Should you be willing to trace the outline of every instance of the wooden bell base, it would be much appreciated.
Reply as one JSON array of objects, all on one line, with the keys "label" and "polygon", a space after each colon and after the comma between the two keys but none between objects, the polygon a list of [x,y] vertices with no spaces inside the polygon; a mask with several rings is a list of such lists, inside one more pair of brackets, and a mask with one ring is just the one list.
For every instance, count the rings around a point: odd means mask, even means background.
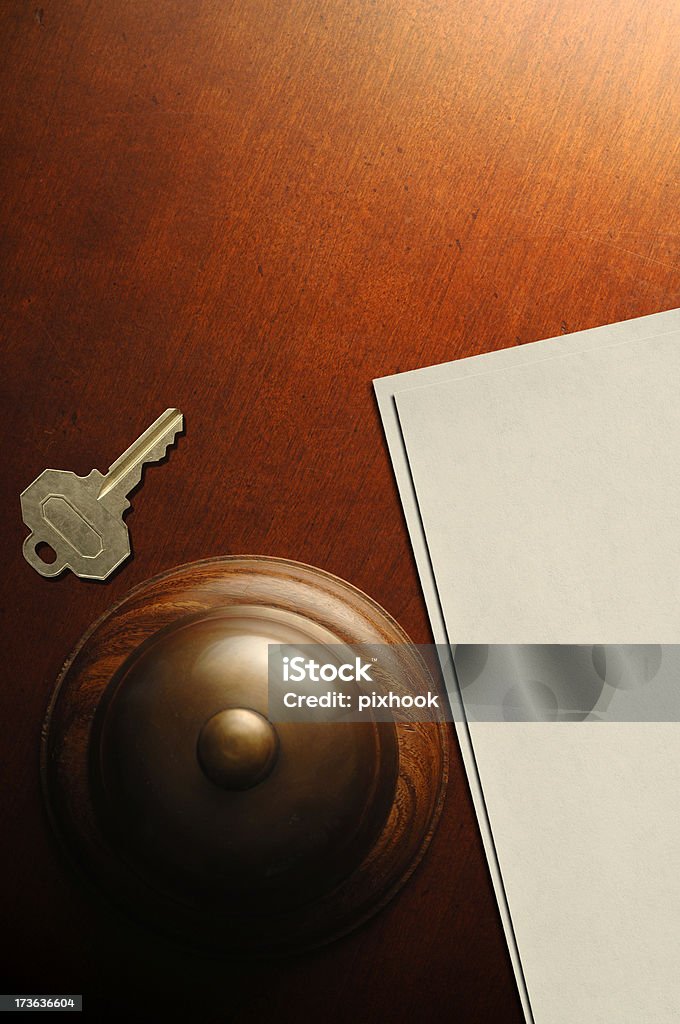
[{"label": "wooden bell base", "polygon": [[177,568],[139,586],[91,627],[69,658],[59,678],[43,730],[42,769],[45,798],[53,826],[74,861],[108,896],[137,918],[196,945],[235,951],[288,951],[324,943],[355,928],[387,902],[405,882],[425,852],[441,812],[448,771],[448,737],[444,723],[268,723],[265,644],[272,642],[409,644],[408,638],[391,617],[363,593],[325,572],[290,561],[256,557],[222,557]]}]

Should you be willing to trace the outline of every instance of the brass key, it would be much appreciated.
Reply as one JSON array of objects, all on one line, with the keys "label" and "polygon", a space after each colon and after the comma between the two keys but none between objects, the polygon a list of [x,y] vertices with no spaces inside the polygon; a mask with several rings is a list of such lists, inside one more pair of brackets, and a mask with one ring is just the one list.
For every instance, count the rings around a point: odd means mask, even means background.
[{"label": "brass key", "polygon": [[[105,475],[94,468],[85,478],[68,471],[46,469],[21,495],[22,519],[31,532],[23,544],[24,557],[44,577],[55,577],[67,567],[81,578],[104,580],[131,554],[129,535],[123,515],[130,504],[126,496],[139,484],[145,464],[160,461],[183,427],[183,415],[178,409],[168,409],[112,464]],[[39,550],[45,543],[55,552],[57,558],[49,563],[40,558]]]}]

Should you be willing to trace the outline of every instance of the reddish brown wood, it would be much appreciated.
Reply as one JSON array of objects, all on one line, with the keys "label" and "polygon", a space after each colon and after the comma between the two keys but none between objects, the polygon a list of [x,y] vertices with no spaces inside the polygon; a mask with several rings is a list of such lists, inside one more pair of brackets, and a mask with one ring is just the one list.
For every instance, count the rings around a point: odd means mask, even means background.
[{"label": "reddish brown wood", "polygon": [[[454,758],[445,817],[425,861],[398,900],[357,934],[311,957],[236,972],[182,954],[170,963],[123,926],[101,918],[57,858],[39,801],[38,733],[49,694],[65,657],[91,621],[141,580],[176,564],[222,553],[259,553],[300,559],[345,577],[381,602],[416,640],[428,640],[426,617],[370,386],[375,376],[679,305],[677,208],[680,10],[674,0],[500,4],[485,0],[346,0],[139,0],[7,0],[0,9],[3,342],[2,594],[5,677],[1,690],[2,762],[0,913],[7,947],[1,960],[6,989],[84,991],[92,1003],[125,985],[154,1018],[166,1003],[206,1021],[329,1020],[520,1022],[520,1011],[462,768]],[[107,584],[41,579],[22,559],[18,494],[44,467],[104,468],[151,419],[170,404],[186,413],[187,437],[165,467],[151,469],[128,518],[136,556]]]}]

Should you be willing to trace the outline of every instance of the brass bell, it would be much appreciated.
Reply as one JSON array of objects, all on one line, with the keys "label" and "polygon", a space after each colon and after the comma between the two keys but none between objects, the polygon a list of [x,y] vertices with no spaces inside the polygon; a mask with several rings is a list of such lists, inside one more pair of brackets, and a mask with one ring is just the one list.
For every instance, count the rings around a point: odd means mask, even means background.
[{"label": "brass bell", "polygon": [[254,557],[223,557],[182,567],[142,584],[94,625],[72,653],[58,681],[43,733],[42,760],[44,791],[52,822],[71,856],[109,896],[138,917],[185,941],[230,950],[285,950],[316,945],[353,928],[383,905],[407,878],[426,848],[440,813],[447,776],[448,754],[446,726],[432,722],[272,722],[267,718],[268,644],[273,643],[406,644],[408,639],[396,622],[364,594],[325,572],[285,560]]}]

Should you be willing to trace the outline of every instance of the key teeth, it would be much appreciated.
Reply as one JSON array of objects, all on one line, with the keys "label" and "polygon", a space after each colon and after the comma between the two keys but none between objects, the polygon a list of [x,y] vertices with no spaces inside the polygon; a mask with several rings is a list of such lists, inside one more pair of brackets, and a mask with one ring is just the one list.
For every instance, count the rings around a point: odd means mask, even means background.
[{"label": "key teeth", "polygon": [[178,435],[183,427],[181,423],[171,435],[161,440],[151,451],[146,461],[150,463],[155,463],[160,461],[166,456],[168,449],[176,444]]}]

